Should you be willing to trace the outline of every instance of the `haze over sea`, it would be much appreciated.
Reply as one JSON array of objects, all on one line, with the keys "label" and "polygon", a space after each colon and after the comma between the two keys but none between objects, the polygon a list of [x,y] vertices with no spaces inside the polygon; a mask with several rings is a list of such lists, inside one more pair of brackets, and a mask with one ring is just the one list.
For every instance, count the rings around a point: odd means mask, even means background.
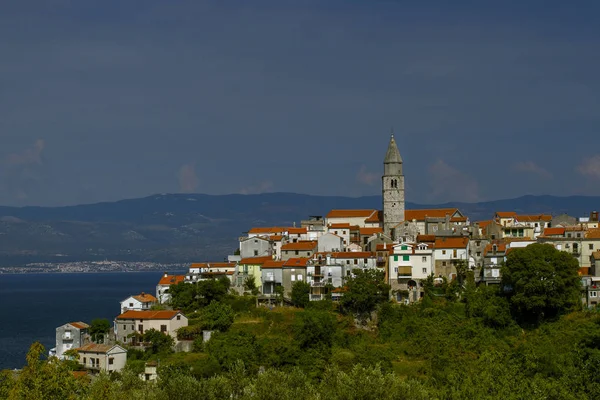
[{"label": "haze over sea", "polygon": [[55,329],[66,322],[80,321],[90,323],[93,318],[107,318],[111,323],[121,310],[119,302],[129,295],[144,292],[155,294],[155,288],[162,272],[123,273],[23,274],[0,274],[0,315],[2,322],[0,326],[0,369],[19,368],[25,365],[25,357],[29,347],[34,341],[40,341],[48,350],[55,346]]}]

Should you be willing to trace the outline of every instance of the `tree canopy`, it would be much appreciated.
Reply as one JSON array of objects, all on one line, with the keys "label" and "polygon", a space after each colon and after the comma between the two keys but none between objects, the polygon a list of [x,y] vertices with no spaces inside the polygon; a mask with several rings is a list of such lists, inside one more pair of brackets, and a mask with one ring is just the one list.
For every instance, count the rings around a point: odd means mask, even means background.
[{"label": "tree canopy", "polygon": [[387,302],[389,299],[390,286],[384,282],[384,272],[372,269],[363,270],[359,269],[354,269],[353,276],[348,278],[345,283],[345,290],[340,302],[344,308],[352,312],[362,319],[367,318],[376,308],[379,304]]},{"label": "tree canopy", "polygon": [[100,340],[103,340],[105,335],[110,331],[111,324],[108,319],[92,319],[90,327],[90,333],[92,340],[96,342]]},{"label": "tree canopy", "polygon": [[297,281],[292,285],[291,297],[291,301],[294,306],[304,308],[309,304],[310,300],[310,284],[306,282],[302,281]]},{"label": "tree canopy", "polygon": [[576,259],[566,252],[560,251],[548,244],[532,244],[526,247],[514,249],[508,253],[506,262],[501,271],[503,288],[508,297],[511,309],[518,320],[525,323],[537,323],[545,318],[552,318],[581,306],[580,294],[581,282],[578,272],[579,265]]}]

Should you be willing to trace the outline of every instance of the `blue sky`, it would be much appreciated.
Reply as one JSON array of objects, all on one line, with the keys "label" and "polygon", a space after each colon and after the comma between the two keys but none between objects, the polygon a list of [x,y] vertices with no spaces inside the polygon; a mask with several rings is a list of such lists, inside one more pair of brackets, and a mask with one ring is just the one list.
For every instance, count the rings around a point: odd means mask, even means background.
[{"label": "blue sky", "polygon": [[379,194],[383,158],[392,126],[404,160],[408,200],[423,203],[490,200],[530,194],[600,195],[600,3],[589,1],[464,2],[340,1],[112,1],[56,0],[3,3],[0,24],[0,205],[57,205],[108,201],[166,192],[252,193],[276,191],[353,196]]}]

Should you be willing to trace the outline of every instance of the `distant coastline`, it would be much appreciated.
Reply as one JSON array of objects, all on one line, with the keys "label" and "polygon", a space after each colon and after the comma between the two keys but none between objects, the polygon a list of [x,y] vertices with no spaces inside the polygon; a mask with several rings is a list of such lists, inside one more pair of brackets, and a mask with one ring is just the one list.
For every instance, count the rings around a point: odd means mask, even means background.
[{"label": "distant coastline", "polygon": [[142,262],[107,261],[97,262],[84,262],[50,263],[35,263],[18,266],[12,266],[0,267],[0,275],[5,274],[49,274],[72,273],[110,273],[121,272],[125,273],[130,272],[163,272],[184,271],[188,269],[189,264],[185,263],[164,263]]}]

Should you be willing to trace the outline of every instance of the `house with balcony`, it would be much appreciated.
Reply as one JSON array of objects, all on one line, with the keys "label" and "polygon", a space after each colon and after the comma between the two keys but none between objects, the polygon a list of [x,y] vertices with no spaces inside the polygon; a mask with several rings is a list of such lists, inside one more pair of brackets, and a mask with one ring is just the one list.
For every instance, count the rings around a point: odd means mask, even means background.
[{"label": "house with balcony", "polygon": [[282,254],[281,260],[286,261],[292,258],[309,258],[317,251],[318,245],[318,241],[301,241],[294,243],[288,243],[282,246],[281,250]]},{"label": "house with balcony", "polygon": [[311,260],[307,265],[307,279],[311,286],[310,297],[311,301],[323,300],[328,293],[328,288],[339,288],[343,286],[344,278],[344,265],[340,262],[338,262],[332,257],[330,252],[320,252],[315,254]]},{"label": "house with balcony", "polygon": [[158,299],[154,296],[143,292],[138,295],[132,295],[125,299],[120,302],[121,308],[121,313],[122,313],[128,310],[134,310],[139,311],[148,310],[154,305],[158,303]]},{"label": "house with balcony", "polygon": [[296,282],[301,281],[307,282],[307,266],[309,259],[308,257],[300,257],[298,258],[293,258],[287,259],[284,263],[282,267],[282,278],[284,290],[284,293],[287,297],[291,293],[292,287]]},{"label": "house with balcony", "polygon": [[501,280],[501,275],[500,271],[503,264],[505,262],[507,253],[509,248],[506,242],[502,240],[495,240],[488,244],[487,244],[483,251],[483,266],[480,271],[480,275],[475,277],[477,281],[484,283],[487,285],[494,284],[499,284]]},{"label": "house with balcony", "polygon": [[219,279],[226,276],[233,284],[233,277],[237,263],[233,262],[207,262],[205,263],[192,263],[189,268],[189,272],[185,277],[185,282],[195,283],[202,280],[213,279]]},{"label": "house with balcony", "polygon": [[352,270],[357,269],[373,269],[377,268],[377,260],[375,252],[351,251],[347,251],[345,252],[334,252],[330,253],[330,259],[332,264],[341,265],[344,267],[345,276],[349,276],[352,274]]},{"label": "house with balcony", "polygon": [[261,271],[262,269],[261,276],[262,295],[276,295],[276,288],[283,285],[283,269],[284,261],[268,260],[262,264]]},{"label": "house with balcony", "polygon": [[90,343],[77,348],[78,357],[79,357],[78,361],[85,369],[95,373],[104,372],[112,373],[120,371],[125,367],[127,359],[127,350],[118,345],[108,345],[102,344]]},{"label": "house with balcony", "polygon": [[56,339],[54,348],[50,349],[49,356],[54,356],[64,360],[64,353],[69,350],[77,348],[82,346],[90,341],[89,330],[90,326],[83,322],[79,321],[77,322],[71,322],[63,325],[56,328]]},{"label": "house with balcony", "polygon": [[409,303],[417,301],[424,295],[422,281],[433,273],[434,261],[434,256],[433,245],[429,243],[400,243],[393,246],[393,253],[389,255],[388,267],[389,271],[388,273],[389,281],[395,301]]},{"label": "house with balcony", "polygon": [[139,338],[148,330],[153,329],[162,333],[170,335],[177,343],[177,329],[188,325],[188,318],[177,310],[158,310],[154,311],[151,310],[147,311],[126,311],[115,318],[114,325],[114,332],[118,341],[135,346],[140,344]]},{"label": "house with balcony", "polygon": [[159,281],[156,288],[156,297],[159,303],[168,303],[171,297],[170,296],[169,289],[171,285],[175,285],[185,281],[185,275],[169,275],[166,271]]},{"label": "house with balcony", "polygon": [[457,275],[456,266],[460,263],[465,263],[468,267],[470,262],[469,253],[469,238],[465,236],[459,236],[457,237],[437,237],[434,246],[434,261],[435,259],[434,274],[437,277],[444,277],[449,280],[455,279]]},{"label": "house with balcony", "polygon": [[234,289],[241,293],[244,291],[244,283],[247,278],[250,277],[254,278],[255,286],[261,291],[262,281],[262,266],[265,262],[274,260],[272,256],[264,256],[262,257],[252,257],[244,258],[237,263],[233,283],[234,281],[233,289]]}]

